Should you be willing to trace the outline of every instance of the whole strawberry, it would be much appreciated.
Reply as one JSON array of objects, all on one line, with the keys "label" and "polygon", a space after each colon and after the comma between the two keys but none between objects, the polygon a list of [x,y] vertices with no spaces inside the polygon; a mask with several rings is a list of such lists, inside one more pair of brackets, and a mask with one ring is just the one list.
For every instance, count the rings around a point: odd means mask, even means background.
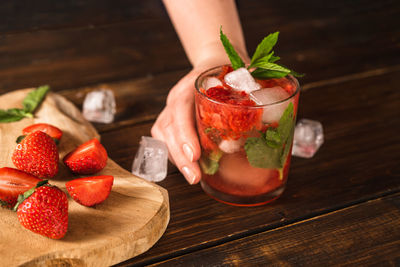
[{"label": "whole strawberry", "polygon": [[38,234],[54,239],[59,239],[65,236],[68,226],[68,202],[66,194],[58,188],[47,183],[47,180],[37,183],[37,186],[29,190],[19,197],[19,200],[17,204],[14,208],[17,212],[18,219],[21,225],[27,229]]},{"label": "whole strawberry", "polygon": [[35,131],[35,132],[28,134],[16,147],[12,156],[12,160],[15,166],[19,169],[38,177],[47,178],[52,178],[57,174],[58,170],[58,166],[59,156],[58,152],[57,147],[54,141],[50,136],[43,132],[39,131]]}]

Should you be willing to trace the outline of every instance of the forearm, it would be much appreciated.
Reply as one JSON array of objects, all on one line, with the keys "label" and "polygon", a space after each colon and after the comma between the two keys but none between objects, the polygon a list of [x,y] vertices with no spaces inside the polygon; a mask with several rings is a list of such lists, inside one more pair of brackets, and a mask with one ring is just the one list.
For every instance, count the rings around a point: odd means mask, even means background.
[{"label": "forearm", "polygon": [[231,42],[242,58],[247,61],[248,57],[242,30],[234,0],[163,0],[173,24],[190,61],[195,68],[209,67],[213,65],[219,65],[230,62],[219,39],[219,32],[221,25],[224,32],[229,38]]}]

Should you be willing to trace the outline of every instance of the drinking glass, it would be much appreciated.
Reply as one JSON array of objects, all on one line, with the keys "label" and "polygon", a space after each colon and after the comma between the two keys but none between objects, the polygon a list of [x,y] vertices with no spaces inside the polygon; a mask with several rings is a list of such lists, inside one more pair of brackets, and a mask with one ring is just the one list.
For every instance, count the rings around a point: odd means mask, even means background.
[{"label": "drinking glass", "polygon": [[[241,93],[252,101],[253,106],[248,106],[244,100],[242,104],[233,104],[228,101],[220,101],[216,98],[209,95],[206,87],[210,78],[218,78],[222,83],[221,87],[230,88],[223,82],[224,66],[220,66],[208,70],[201,74],[195,82],[195,108],[197,129],[202,151],[200,162],[202,173],[201,186],[206,193],[220,202],[240,206],[254,206],[266,204],[276,199],[283,193],[287,181],[291,157],[292,142],[297,111],[300,87],[296,79],[290,75],[279,79],[255,80],[263,88],[248,95]],[[272,90],[285,93],[287,97],[278,101],[266,104],[261,104],[271,94]],[[272,99],[276,95],[272,94]]]}]

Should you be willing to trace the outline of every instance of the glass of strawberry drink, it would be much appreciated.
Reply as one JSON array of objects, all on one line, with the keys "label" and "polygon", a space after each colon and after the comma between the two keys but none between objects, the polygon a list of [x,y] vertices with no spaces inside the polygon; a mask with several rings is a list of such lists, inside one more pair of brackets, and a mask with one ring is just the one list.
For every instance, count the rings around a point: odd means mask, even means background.
[{"label": "glass of strawberry drink", "polygon": [[202,73],[195,82],[195,99],[197,128],[202,150],[202,155],[200,161],[202,172],[201,186],[205,192],[214,198],[224,203],[242,206],[255,206],[265,204],[277,198],[283,193],[287,179],[291,156],[291,150],[300,89],[297,80],[291,75],[279,78],[259,80],[253,80],[252,89],[236,87],[234,79],[231,84],[229,75],[233,71],[232,67],[227,65],[214,68]]}]

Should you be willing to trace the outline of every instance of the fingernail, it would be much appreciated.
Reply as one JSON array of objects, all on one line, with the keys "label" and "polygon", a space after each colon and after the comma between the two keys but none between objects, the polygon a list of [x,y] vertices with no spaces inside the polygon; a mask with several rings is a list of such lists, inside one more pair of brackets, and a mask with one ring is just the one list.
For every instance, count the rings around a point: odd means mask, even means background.
[{"label": "fingernail", "polygon": [[195,175],[192,171],[191,169],[186,166],[184,166],[183,168],[182,166],[182,171],[185,177],[186,177],[190,184],[194,184],[195,180],[196,180],[196,176]]},{"label": "fingernail", "polygon": [[189,145],[185,143],[184,145],[183,143],[183,149],[184,153],[189,160],[189,161],[193,162],[193,151]]}]

